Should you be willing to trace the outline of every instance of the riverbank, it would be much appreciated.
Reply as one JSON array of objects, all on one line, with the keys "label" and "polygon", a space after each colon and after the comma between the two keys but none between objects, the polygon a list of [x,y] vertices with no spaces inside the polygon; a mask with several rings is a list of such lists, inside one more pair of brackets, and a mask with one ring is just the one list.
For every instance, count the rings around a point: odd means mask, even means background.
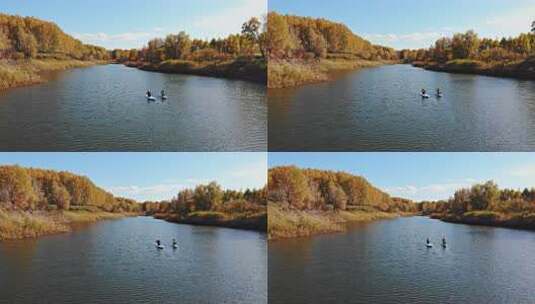
[{"label": "riverbank", "polygon": [[272,203],[268,205],[268,239],[272,240],[289,238],[304,237],[320,234],[340,232],[346,231],[346,223],[357,222],[366,222],[384,219],[391,219],[405,215],[400,213],[389,213],[373,210],[335,211],[320,211],[318,210],[304,211],[293,209],[286,209]]},{"label": "riverbank", "polygon": [[435,219],[439,219],[445,222],[484,226],[488,226],[509,228],[531,230],[535,230],[535,213],[513,213],[509,214],[491,211],[474,211],[470,212],[467,212],[461,215],[449,214],[433,214],[429,216]]},{"label": "riverbank", "polygon": [[134,67],[146,71],[176,74],[185,74],[212,77],[233,79],[244,80],[258,83],[265,84],[267,80],[267,67],[264,59],[258,58],[251,59],[239,58],[238,59],[225,61],[214,61],[200,62],[184,60],[168,60],[158,63],[134,62],[126,62],[125,65],[129,67]]},{"label": "riverbank", "polygon": [[72,226],[77,224],[90,223],[102,220],[115,219],[135,215],[132,213],[112,213],[101,211],[96,212],[82,211],[38,211],[32,212],[0,210],[0,241],[30,238],[35,238],[46,235],[68,232],[72,230]]},{"label": "riverbank", "polygon": [[270,60],[268,66],[268,88],[276,89],[277,88],[287,88],[333,80],[335,72],[355,70],[361,68],[374,67],[395,63],[392,61],[373,61],[358,59],[348,59],[332,57],[326,59],[310,60]]},{"label": "riverbank", "polygon": [[266,232],[267,228],[267,213],[258,213],[248,214],[250,213],[230,214],[221,212],[209,211],[202,211],[200,212],[193,212],[185,217],[181,217],[176,214],[155,214],[153,217],[175,223],[202,226],[211,226],[228,228],[246,230],[250,230],[262,232]]},{"label": "riverbank", "polygon": [[446,62],[447,63],[427,62],[413,62],[412,66],[423,68],[427,70],[460,74],[473,74],[500,77],[535,80],[535,57],[531,57],[527,59],[518,61],[502,62],[493,62],[489,63],[476,60],[463,60],[459,59]]},{"label": "riverbank", "polygon": [[88,67],[105,62],[99,61],[62,60],[52,59],[36,59],[14,60],[4,60],[0,60],[0,91],[5,89],[42,83],[46,81],[45,77],[43,77],[43,73],[64,70],[74,68]]}]

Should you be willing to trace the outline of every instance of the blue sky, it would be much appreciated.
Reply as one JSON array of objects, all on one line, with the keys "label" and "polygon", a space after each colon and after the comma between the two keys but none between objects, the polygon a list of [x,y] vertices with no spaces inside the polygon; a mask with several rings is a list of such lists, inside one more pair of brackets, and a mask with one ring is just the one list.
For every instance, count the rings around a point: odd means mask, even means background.
[{"label": "blue sky", "polygon": [[392,0],[368,0],[364,1],[346,0],[325,1],[321,0],[269,0],[269,10],[273,10],[281,13],[317,17],[322,17],[347,24],[355,33],[365,37],[375,43],[389,46],[399,49],[428,47],[441,36],[449,36],[456,32],[463,32],[469,29],[474,29],[483,36],[491,38],[516,35],[520,33],[529,31],[532,20],[535,19],[535,1],[531,0]]},{"label": "blue sky", "polygon": [[493,180],[498,183],[500,187],[519,189],[535,187],[535,153],[269,153],[269,167],[284,165],[295,165],[299,167],[344,171],[365,177],[374,185],[394,196],[398,196],[415,200],[428,200],[447,199],[459,188],[471,186],[475,183]]},{"label": "blue sky", "polygon": [[133,198],[141,201],[169,199],[176,195],[179,190],[188,187],[193,187],[198,184],[216,181],[225,188],[229,189],[262,188],[267,182],[267,153],[0,153],[0,165],[17,164],[26,167],[32,167],[67,171],[89,177],[95,184],[119,196]]},{"label": "blue sky", "polygon": [[170,33],[177,33],[183,29],[195,38],[203,38],[221,37],[240,31],[242,23],[254,16],[262,17],[267,11],[267,4],[266,0],[140,0],[1,0],[0,5],[0,12],[25,16],[31,16],[55,22],[65,31],[87,43],[95,44],[109,48],[138,48],[144,45],[151,38],[162,37]]}]

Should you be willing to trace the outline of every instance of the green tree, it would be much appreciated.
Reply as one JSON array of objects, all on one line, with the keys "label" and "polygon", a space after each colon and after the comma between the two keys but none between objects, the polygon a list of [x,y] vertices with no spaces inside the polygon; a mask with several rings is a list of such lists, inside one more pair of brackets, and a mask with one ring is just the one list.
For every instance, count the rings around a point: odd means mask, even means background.
[{"label": "green tree", "polygon": [[242,25],[242,35],[243,35],[248,39],[249,39],[257,44],[259,39],[261,27],[261,22],[255,17],[253,17]]},{"label": "green tree", "polygon": [[475,210],[485,210],[493,204],[500,196],[500,192],[497,185],[492,181],[490,181],[481,185],[474,185],[471,189],[471,193],[470,198],[471,204]]},{"label": "green tree", "polygon": [[455,34],[452,40],[452,50],[454,58],[459,59],[466,59],[475,56],[479,47],[479,39],[477,34],[472,30],[470,30],[463,34]]}]

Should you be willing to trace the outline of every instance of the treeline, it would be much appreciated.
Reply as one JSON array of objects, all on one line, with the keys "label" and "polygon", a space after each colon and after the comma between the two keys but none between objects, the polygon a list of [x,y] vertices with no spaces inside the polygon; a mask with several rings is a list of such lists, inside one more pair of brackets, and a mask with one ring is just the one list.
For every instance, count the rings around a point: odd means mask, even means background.
[{"label": "treeline", "polygon": [[486,211],[504,214],[535,214],[535,188],[521,190],[507,189],[499,189],[496,183],[490,181],[483,184],[477,184],[469,188],[461,189],[455,192],[454,196],[447,201],[429,202],[422,202],[420,206],[422,213],[429,215],[433,214],[452,215],[463,215],[470,212]]},{"label": "treeline", "polygon": [[470,30],[465,33],[458,33],[453,35],[453,37],[447,37],[437,40],[433,46],[427,49],[411,50],[404,50],[400,51],[400,58],[406,62],[425,61],[430,61],[440,63],[445,63],[449,61],[458,59],[462,60],[465,59],[476,60],[489,63],[492,62],[499,62],[504,63],[517,61],[525,59],[534,54],[535,50],[535,34],[531,33],[523,33],[516,37],[503,38],[499,39],[480,38],[474,31]]},{"label": "treeline", "polygon": [[214,181],[206,185],[199,185],[192,189],[185,189],[179,192],[176,197],[169,201],[155,202],[144,202],[142,205],[143,210],[148,214],[175,214],[181,217],[187,217],[189,214],[197,212],[220,212],[232,214],[233,213],[252,213],[265,212],[265,208],[267,203],[266,196],[266,189],[248,189],[244,191],[228,190],[223,190],[221,186]]},{"label": "treeline", "polygon": [[310,169],[301,169],[294,166],[278,167],[269,170],[268,181],[268,201],[280,204],[286,204],[295,210],[363,210],[370,209],[388,212],[416,212],[418,207],[412,201],[398,198],[393,198],[388,194],[378,189],[372,185],[363,177],[352,175],[348,173]]},{"label": "treeline", "polygon": [[67,210],[71,209],[98,210],[110,212],[135,212],[140,211],[140,205],[133,200],[115,197],[110,193],[96,186],[89,178],[66,172],[61,172],[15,166],[0,166],[0,208],[10,210],[32,211],[37,210]]},{"label": "treeline", "polygon": [[177,34],[169,35],[163,39],[159,38],[153,39],[148,42],[147,46],[139,50],[137,49],[125,50],[116,49],[111,52],[111,58],[119,62],[133,62],[142,61],[152,63],[159,63],[168,60],[181,60],[201,62],[212,61],[223,61],[233,59],[237,57],[245,57],[264,56],[264,47],[265,33],[262,24],[258,18],[252,18],[243,24],[241,33],[230,35],[223,39],[213,39],[209,41],[200,39],[192,39],[187,33],[183,31]]},{"label": "treeline", "polygon": [[80,41],[64,33],[56,24],[31,17],[23,17],[0,14],[0,58],[15,59],[36,58],[43,59],[47,58],[62,59],[93,60],[107,60],[109,56],[108,52],[105,48],[89,45],[85,45]]},{"label": "treeline", "polygon": [[303,59],[307,60],[327,57],[349,59],[382,60],[386,60],[397,59],[397,54],[393,49],[385,47],[372,45],[370,42],[354,34],[346,25],[329,21],[324,19],[316,19],[312,18],[287,15],[282,15],[271,11],[268,15],[268,26],[265,44],[266,52],[270,59]]}]

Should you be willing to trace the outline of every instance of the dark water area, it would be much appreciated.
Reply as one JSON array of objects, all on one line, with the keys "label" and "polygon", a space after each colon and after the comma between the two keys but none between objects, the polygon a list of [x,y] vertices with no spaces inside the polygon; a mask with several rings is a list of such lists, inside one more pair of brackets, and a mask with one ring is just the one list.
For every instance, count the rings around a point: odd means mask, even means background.
[{"label": "dark water area", "polygon": [[[535,233],[530,231],[514,230],[499,228],[451,224],[422,217],[411,217],[353,225],[347,233],[324,235],[311,238],[269,242],[268,256],[269,266],[269,303],[377,303],[381,304],[408,303],[460,303],[487,304],[510,303],[535,303]],[[445,235],[449,244],[445,250],[440,246],[441,237]],[[426,237],[436,246],[428,250],[425,245]]]},{"label": "dark water area", "polygon": [[[453,74],[428,71],[407,65],[390,65],[344,73],[331,82],[309,85],[297,88],[268,90],[269,114],[269,151],[479,151],[535,151],[535,81],[498,78],[484,76]],[[422,88],[426,88],[432,98],[424,99],[419,95]],[[443,98],[437,98],[433,92],[439,87],[444,93]]]},{"label": "dark water area", "polygon": [[[39,85],[11,89],[0,93],[0,150],[5,151],[265,151],[267,147],[267,114],[266,89],[263,85],[242,81],[183,75],[153,73],[118,65],[105,65],[59,72],[49,75],[50,81]],[[150,88],[157,97],[162,87],[170,99],[163,101],[159,98],[153,102],[148,102],[144,93]]]},{"label": "dark water area", "polygon": [[[174,224],[147,217],[139,217],[96,223],[76,230],[72,233],[44,237],[34,240],[0,242],[0,303],[267,303],[267,246],[265,234],[223,228],[201,227]],[[157,250],[154,243],[159,238],[167,247],[163,250]],[[179,248],[173,251],[171,244],[173,237],[179,242]]]}]

